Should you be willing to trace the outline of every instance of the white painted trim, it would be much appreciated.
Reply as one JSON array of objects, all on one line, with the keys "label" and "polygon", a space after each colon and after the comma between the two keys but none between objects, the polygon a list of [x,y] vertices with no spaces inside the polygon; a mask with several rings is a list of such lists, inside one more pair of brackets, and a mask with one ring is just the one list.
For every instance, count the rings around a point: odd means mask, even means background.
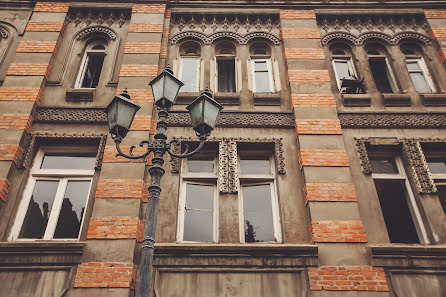
[{"label": "white painted trim", "polygon": [[348,58],[333,58],[332,61],[332,65],[335,75],[337,85],[339,90],[341,89],[341,79],[345,78],[343,77],[341,78],[337,72],[336,63],[337,62],[346,62],[349,70],[352,74],[352,76],[356,76],[357,77],[355,69],[353,66],[353,63],[351,57],[346,57]]},{"label": "white painted trim", "polygon": [[[179,79],[182,80],[183,78],[183,63],[185,59],[196,60],[198,69],[196,71],[197,76],[195,82],[195,88],[191,91],[187,91],[190,92],[198,92],[199,90],[199,85],[201,77],[201,71],[200,67],[201,65],[201,61],[200,57],[191,57],[183,56],[185,57],[181,57],[180,61],[179,74]],[[186,71],[190,71],[189,69]]]},{"label": "white painted trim", "polygon": [[[421,73],[427,83],[428,86],[430,90],[430,92],[436,92],[436,89],[434,85],[430,74],[423,58],[411,58],[405,60],[407,70],[408,70],[410,77],[410,73]],[[420,68],[420,70],[419,71],[413,70],[409,70],[406,64],[412,62],[416,62]],[[413,84],[416,90],[415,84],[414,82]]]},{"label": "white painted trim", "polygon": [[[80,65],[81,65],[77,76],[75,84],[75,88],[90,89],[95,89],[93,88],[83,88],[82,86],[82,82],[84,78],[87,68],[89,60],[90,55],[104,55],[104,63],[105,61],[105,49],[99,49],[101,50],[95,49],[86,49],[85,51]],[[93,43],[88,46],[88,48],[92,47],[97,44],[103,44],[101,43]]]},{"label": "white painted trim", "polygon": [[[257,92],[256,87],[255,73],[258,72],[267,72],[268,74],[269,90],[265,92],[270,92],[268,93],[274,92],[274,82],[272,73],[271,60],[270,58],[264,59],[257,59],[253,58],[252,60],[251,58],[251,73],[253,84],[252,83],[252,88],[253,92]],[[258,62],[266,62],[267,70],[261,71],[256,71],[255,68],[255,63]]]}]

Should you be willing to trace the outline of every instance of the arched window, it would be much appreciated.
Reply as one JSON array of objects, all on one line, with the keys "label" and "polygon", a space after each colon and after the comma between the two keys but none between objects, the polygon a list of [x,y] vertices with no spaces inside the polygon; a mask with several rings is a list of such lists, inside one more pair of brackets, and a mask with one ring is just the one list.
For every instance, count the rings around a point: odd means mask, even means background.
[{"label": "arched window", "polygon": [[341,43],[336,43],[331,46],[330,50],[332,57],[332,62],[338,88],[342,93],[346,93],[346,87],[342,87],[343,80],[351,80],[358,79],[352,59],[352,53],[351,49],[348,45]]},{"label": "arched window", "polygon": [[263,42],[257,42],[250,45],[251,67],[251,72],[253,84],[253,92],[274,92],[274,87],[272,71],[271,62],[271,51],[270,47],[267,43]]},{"label": "arched window", "polygon": [[366,46],[366,50],[368,57],[369,64],[372,75],[374,79],[377,90],[382,93],[396,93],[397,91],[396,85],[391,70],[387,57],[386,51],[384,47],[377,43],[371,43]]},{"label": "arched window", "polygon": [[181,89],[182,92],[198,92],[199,88],[201,52],[201,48],[200,44],[194,41],[187,41],[180,45],[180,61],[179,78],[183,81],[184,85]]},{"label": "arched window", "polygon": [[401,50],[405,56],[405,60],[406,66],[414,86],[417,92],[422,93],[430,93],[436,91],[425,62],[422,56],[422,51],[417,45],[413,44],[401,44]]},{"label": "arched window", "polygon": [[95,88],[98,86],[101,74],[105,56],[105,50],[107,43],[103,38],[99,40],[95,40],[87,43],[81,63],[75,85],[75,88]]},{"label": "arched window", "polygon": [[217,92],[234,93],[237,91],[236,82],[236,52],[234,44],[228,41],[222,41],[216,45],[215,49],[216,63],[216,85]]}]

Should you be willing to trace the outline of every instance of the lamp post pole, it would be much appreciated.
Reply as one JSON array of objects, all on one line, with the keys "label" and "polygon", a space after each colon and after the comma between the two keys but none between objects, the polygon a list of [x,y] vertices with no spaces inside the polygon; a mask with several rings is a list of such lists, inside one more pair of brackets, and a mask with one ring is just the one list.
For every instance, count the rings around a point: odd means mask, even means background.
[{"label": "lamp post pole", "polygon": [[[120,145],[129,130],[134,117],[139,107],[130,100],[130,96],[126,90],[121,94],[115,97],[106,109],[109,121],[110,131],[118,152],[117,156],[121,156],[130,159],[144,159],[153,152],[152,166],[148,169],[151,176],[151,183],[148,189],[149,195],[143,239],[136,297],[149,297],[151,275],[155,245],[155,237],[159,202],[161,190],[160,181],[165,172],[163,168],[164,161],[163,157],[166,152],[173,158],[186,158],[199,152],[203,147],[207,138],[214,128],[219,112],[223,107],[213,100],[210,92],[206,90],[193,102],[187,108],[190,112],[193,127],[199,139],[199,144],[195,150],[189,151],[187,146],[185,152],[177,155],[171,151],[172,145],[182,145],[176,138],[167,143],[167,125],[166,121],[171,107],[174,103],[179,89],[183,84],[174,77],[171,70],[167,67],[160,75],[151,82],[155,103],[158,110],[158,119],[154,141],[144,140],[139,143],[140,147],[147,146],[147,151],[140,155],[133,155],[134,146],[131,147],[128,154],[122,152]],[[171,90],[166,90],[166,86],[172,88],[175,81],[179,86],[172,96]],[[165,83],[166,77],[171,79],[171,83]],[[160,88],[164,91],[158,98]],[[157,82],[163,84],[155,86]]]}]

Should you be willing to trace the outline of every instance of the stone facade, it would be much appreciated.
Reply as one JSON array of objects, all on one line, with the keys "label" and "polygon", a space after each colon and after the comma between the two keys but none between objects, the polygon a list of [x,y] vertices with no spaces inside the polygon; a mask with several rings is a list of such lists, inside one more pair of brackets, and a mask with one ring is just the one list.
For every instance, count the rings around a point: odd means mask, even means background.
[{"label": "stone facade", "polygon": [[[4,0],[0,12],[0,270],[1,296],[68,297],[91,296],[129,297],[135,294],[150,180],[151,156],[144,160],[131,160],[116,156],[116,146],[109,135],[105,108],[114,96],[126,88],[133,101],[141,107],[121,148],[125,151],[156,133],[156,110],[148,83],[169,63],[178,78],[193,70],[197,87],[181,93],[167,120],[169,137],[179,140],[175,152],[198,143],[185,109],[207,86],[224,108],[199,160],[210,160],[215,171],[201,175],[188,172],[187,161],[165,158],[157,228],[151,296],[271,296],[446,297],[446,172],[442,172],[446,159],[446,2],[384,1],[301,1],[105,1],[45,2]],[[191,184],[213,187],[211,242],[186,240],[187,185]],[[245,226],[245,188],[268,185],[270,209],[271,240],[252,240]],[[70,182],[86,182],[90,185],[78,210],[77,233],[69,240],[58,236],[60,221]],[[44,157],[62,155],[91,158],[90,170],[70,171],[45,171]],[[24,222],[33,210],[32,203],[36,203],[44,233],[35,240],[22,235]],[[39,204],[38,182],[58,182],[54,202]],[[243,172],[244,160],[269,162],[271,168],[264,174]],[[404,207],[413,230],[393,234]],[[96,83],[88,82],[89,68],[94,61],[100,65]],[[389,212],[388,200],[404,196],[403,203]],[[359,87],[353,92],[343,85],[347,75]],[[222,79],[227,62],[232,61],[232,74]],[[185,67],[185,59],[197,61],[193,69]],[[259,234],[263,231],[261,223],[255,227]],[[81,188],[76,188],[70,195],[77,195]],[[258,70],[257,61],[266,67]]]}]

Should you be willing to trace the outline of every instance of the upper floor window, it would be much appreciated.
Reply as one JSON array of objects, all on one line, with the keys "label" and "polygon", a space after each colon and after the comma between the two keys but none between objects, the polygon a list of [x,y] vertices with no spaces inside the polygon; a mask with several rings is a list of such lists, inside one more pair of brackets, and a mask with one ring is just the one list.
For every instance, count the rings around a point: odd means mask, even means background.
[{"label": "upper floor window", "polygon": [[257,42],[252,44],[250,48],[251,62],[251,72],[253,84],[253,92],[274,92],[274,84],[272,71],[271,60],[271,50],[269,45],[264,42]]},{"label": "upper floor window", "polygon": [[441,205],[446,216],[446,148],[444,144],[423,144],[423,150],[428,166],[436,185],[438,192],[438,196]]},{"label": "upper floor window", "polygon": [[201,57],[200,59],[201,51],[201,45],[194,41],[188,41],[183,43],[180,47],[180,57],[179,78],[183,81],[184,85],[181,90],[183,92],[199,92],[200,69]]},{"label": "upper floor window", "polygon": [[95,167],[96,155],[91,149],[79,147],[76,153],[64,153],[53,148],[42,149],[37,153],[23,196],[11,236],[11,240],[23,239],[30,240],[41,239],[45,240],[58,239],[78,239],[83,222]]},{"label": "upper floor window", "polygon": [[97,40],[90,43],[86,46],[79,70],[75,85],[75,88],[95,88],[98,86],[102,70],[105,57],[105,50],[106,44],[105,40]]},{"label": "upper floor window", "polygon": [[236,74],[236,51],[235,46],[232,42],[226,41],[222,41],[216,45],[215,49],[216,63],[216,79],[215,79],[217,86],[216,85],[217,92],[231,93],[235,93],[237,91],[237,87],[236,83],[237,79]]},{"label": "upper floor window", "polygon": [[413,84],[417,92],[422,93],[428,93],[435,92],[435,88],[426,66],[426,64],[421,54],[421,50],[417,46],[413,45],[404,45],[400,48],[405,56],[405,62],[410,76]]},{"label": "upper floor window", "polygon": [[378,44],[370,44],[366,46],[366,50],[368,57],[369,64],[370,68],[377,90],[382,93],[396,93],[397,91],[394,78],[393,77],[385,49],[382,45]]},{"label": "upper floor window", "polygon": [[339,90],[343,93],[348,92],[347,88],[343,82],[345,80],[352,80],[357,79],[356,71],[353,64],[351,50],[347,45],[341,44],[335,44],[330,49],[332,57],[333,68],[335,73],[337,85]]}]

